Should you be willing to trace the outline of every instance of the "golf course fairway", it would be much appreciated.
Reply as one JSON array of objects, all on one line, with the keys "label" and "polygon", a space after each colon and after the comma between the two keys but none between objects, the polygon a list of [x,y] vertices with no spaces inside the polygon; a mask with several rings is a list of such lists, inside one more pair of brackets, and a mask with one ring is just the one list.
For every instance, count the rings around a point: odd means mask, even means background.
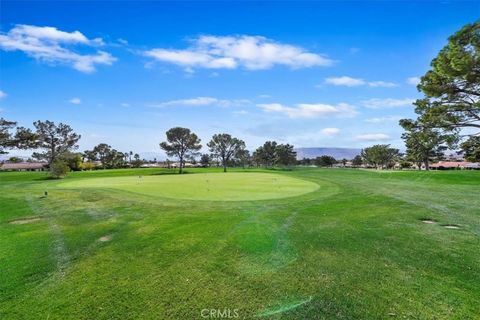
[{"label": "golf course fairway", "polygon": [[277,174],[263,173],[201,173],[203,174],[136,176],[118,177],[87,179],[72,181],[61,183],[58,187],[68,188],[116,189],[153,196],[192,200],[229,201],[262,200],[275,199],[296,196],[317,190],[320,185],[308,181]]},{"label": "golf course fairway", "polygon": [[189,168],[184,175],[166,167],[72,172],[63,180],[48,179],[46,172],[0,172],[0,320],[73,319],[204,319],[205,313],[238,315],[237,319],[339,319],[343,320],[364,319],[479,319],[480,309],[480,172],[463,170],[429,172],[302,168],[283,170],[231,168],[226,174],[220,168]]}]

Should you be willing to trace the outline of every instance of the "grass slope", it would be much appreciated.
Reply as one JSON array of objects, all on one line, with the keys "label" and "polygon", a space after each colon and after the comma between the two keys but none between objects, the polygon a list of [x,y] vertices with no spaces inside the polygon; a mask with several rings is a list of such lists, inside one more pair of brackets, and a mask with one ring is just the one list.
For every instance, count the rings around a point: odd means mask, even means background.
[{"label": "grass slope", "polygon": [[[232,202],[179,200],[117,189],[91,188],[65,188],[61,184],[80,183],[100,177],[156,176],[168,172],[164,170],[147,169],[143,170],[114,170],[74,173],[62,182],[43,180],[43,173],[0,173],[0,319],[198,319],[202,309],[238,309],[239,318],[306,319],[478,319],[480,312],[480,176],[479,172],[414,172],[384,173],[356,170],[300,169],[289,172],[274,172],[279,175],[310,181],[320,185],[319,189],[299,196],[272,200]],[[42,218],[31,223],[13,224],[9,222],[32,217]],[[187,178],[216,170],[191,170]],[[458,224],[460,229],[445,229],[442,224]],[[435,219],[435,224],[421,223],[422,218]],[[49,197],[42,198],[43,190],[49,190]]]}]

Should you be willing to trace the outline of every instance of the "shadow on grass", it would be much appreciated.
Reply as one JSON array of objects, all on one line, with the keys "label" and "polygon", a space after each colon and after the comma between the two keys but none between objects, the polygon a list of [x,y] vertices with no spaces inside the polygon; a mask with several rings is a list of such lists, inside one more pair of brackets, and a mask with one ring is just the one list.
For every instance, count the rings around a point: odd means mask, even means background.
[{"label": "shadow on grass", "polygon": [[161,175],[180,175],[189,174],[193,174],[196,172],[183,171],[181,174],[177,171],[172,171],[170,172],[159,172],[148,174],[146,174],[152,176]]}]

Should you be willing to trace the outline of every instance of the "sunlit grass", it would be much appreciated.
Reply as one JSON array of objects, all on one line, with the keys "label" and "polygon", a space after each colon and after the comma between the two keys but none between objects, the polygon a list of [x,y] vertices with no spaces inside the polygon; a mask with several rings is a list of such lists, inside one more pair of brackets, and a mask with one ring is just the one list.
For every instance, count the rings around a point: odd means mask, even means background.
[{"label": "sunlit grass", "polygon": [[[281,181],[308,181],[321,187],[296,196],[255,201],[184,200],[168,196],[91,184],[117,179],[177,179],[166,170],[140,169],[74,173],[62,181],[42,180],[44,173],[0,173],[0,319],[198,319],[202,309],[237,309],[240,318],[343,319],[415,318],[420,319],[475,319],[480,313],[480,249],[480,172],[408,172],[379,174],[371,171],[328,169],[299,169],[292,171],[238,170],[237,176],[261,172],[268,176],[281,176]],[[217,169],[191,170],[179,179],[204,179]],[[29,218],[40,218],[30,223],[14,224],[10,222]],[[457,224],[460,229],[445,229],[444,224]],[[420,219],[432,219],[437,223],[425,224]],[[42,197],[46,189],[49,197]]]}]

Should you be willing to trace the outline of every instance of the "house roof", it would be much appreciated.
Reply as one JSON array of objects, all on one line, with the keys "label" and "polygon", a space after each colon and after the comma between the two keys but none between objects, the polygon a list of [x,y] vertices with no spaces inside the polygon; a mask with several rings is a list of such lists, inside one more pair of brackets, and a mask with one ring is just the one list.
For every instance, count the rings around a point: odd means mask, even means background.
[{"label": "house roof", "polygon": [[27,170],[40,169],[44,168],[46,164],[45,163],[35,162],[24,162],[20,163],[8,163],[0,164],[0,170]]},{"label": "house roof", "polygon": [[442,162],[434,163],[429,166],[435,168],[438,167],[450,168],[465,167],[475,163],[468,162],[464,162],[446,161],[440,161]]}]

